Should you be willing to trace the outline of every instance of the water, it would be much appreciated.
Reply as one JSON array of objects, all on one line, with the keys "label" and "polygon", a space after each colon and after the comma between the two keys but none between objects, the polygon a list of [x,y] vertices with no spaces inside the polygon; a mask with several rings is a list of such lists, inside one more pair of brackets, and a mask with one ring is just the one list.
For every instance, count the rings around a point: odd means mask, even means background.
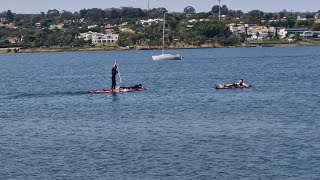
[{"label": "water", "polygon": [[[320,151],[319,134],[320,100],[319,93],[320,71],[320,47],[290,47],[286,48],[248,48],[180,50],[185,57],[184,61],[152,61],[150,57],[159,51],[124,51],[61,53],[20,54],[0,55],[0,179],[132,179],[297,179],[318,179],[320,175]],[[89,90],[111,87],[111,65],[117,59],[124,86],[141,83],[150,89],[144,92],[96,95],[85,93]],[[216,90],[212,87],[220,83],[232,83],[242,78],[248,83],[254,85],[253,89]]]}]

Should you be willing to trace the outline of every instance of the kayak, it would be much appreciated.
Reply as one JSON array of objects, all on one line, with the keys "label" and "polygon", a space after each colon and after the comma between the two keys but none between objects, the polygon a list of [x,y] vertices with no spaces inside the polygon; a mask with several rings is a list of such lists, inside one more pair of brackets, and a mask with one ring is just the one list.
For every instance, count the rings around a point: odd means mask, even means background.
[{"label": "kayak", "polygon": [[214,88],[216,89],[244,89],[254,87],[252,85],[246,86],[219,86],[219,85]]},{"label": "kayak", "polygon": [[129,92],[142,91],[146,90],[146,88],[142,86],[133,86],[129,87],[121,87],[114,90],[110,89],[94,90],[89,91],[89,93],[94,94],[100,94],[115,93],[125,93]]}]

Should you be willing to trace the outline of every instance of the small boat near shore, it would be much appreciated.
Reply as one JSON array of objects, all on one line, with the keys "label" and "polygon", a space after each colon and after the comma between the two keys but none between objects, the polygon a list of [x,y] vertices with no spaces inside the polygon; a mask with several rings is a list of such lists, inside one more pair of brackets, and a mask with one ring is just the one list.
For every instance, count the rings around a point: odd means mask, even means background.
[{"label": "small boat near shore", "polygon": [[152,59],[155,60],[180,60],[184,58],[180,55],[180,53],[175,54],[165,53],[164,54],[165,41],[164,43],[165,31],[165,12],[164,15],[163,27],[162,42],[162,54],[160,55],[156,55],[152,56]]}]

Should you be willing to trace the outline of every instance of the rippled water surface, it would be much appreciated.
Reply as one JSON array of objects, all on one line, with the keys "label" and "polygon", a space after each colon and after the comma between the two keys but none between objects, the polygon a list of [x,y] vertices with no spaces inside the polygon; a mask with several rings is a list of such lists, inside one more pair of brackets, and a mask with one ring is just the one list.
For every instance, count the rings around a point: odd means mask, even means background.
[{"label": "rippled water surface", "polygon": [[[320,178],[320,99],[319,95],[320,69],[320,47],[290,47],[286,48],[246,48],[181,50],[185,60],[179,61],[152,61],[150,57],[159,51],[124,51],[24,54],[0,55],[0,179],[149,179],[316,179]],[[148,87],[147,91],[131,93],[93,95],[86,92],[90,90],[111,87],[111,68],[113,61],[117,60],[124,85],[142,84]],[[242,78],[255,87],[249,89],[215,90],[214,85],[222,83],[232,83]]]}]

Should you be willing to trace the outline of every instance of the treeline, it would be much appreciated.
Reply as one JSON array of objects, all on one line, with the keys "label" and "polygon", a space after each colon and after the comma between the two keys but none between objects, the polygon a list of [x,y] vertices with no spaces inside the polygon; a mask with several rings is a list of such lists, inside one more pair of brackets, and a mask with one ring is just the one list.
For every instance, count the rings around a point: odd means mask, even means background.
[{"label": "treeline", "polygon": [[[155,8],[148,10],[130,7],[103,9],[98,8],[86,9],[82,9],[78,12],[60,11],[55,9],[37,14],[18,14],[14,13],[10,10],[0,13],[0,18],[5,18],[0,29],[0,47],[12,46],[7,38],[14,37],[23,40],[13,46],[20,46],[24,48],[61,46],[89,46],[91,43],[78,38],[79,33],[90,31],[101,32],[105,31],[102,27],[108,24],[115,25],[126,23],[126,27],[134,31],[122,32],[115,26],[113,31],[120,34],[118,45],[123,46],[139,45],[152,46],[161,46],[162,27],[162,23],[156,23],[146,26],[140,23],[139,20],[148,19],[163,18],[163,14],[167,12],[166,41],[166,46],[182,43],[198,46],[205,44],[236,45],[244,38],[234,37],[226,25],[228,23],[254,23],[260,25],[291,28],[294,27],[306,27],[315,30],[320,30],[320,26],[314,23],[314,18],[318,12],[308,12],[304,13],[283,11],[275,13],[271,13],[255,10],[245,13],[240,10],[232,10],[224,5],[220,7],[221,15],[225,15],[223,21],[217,21],[219,13],[219,6],[213,6],[211,12],[203,12],[197,13],[194,7],[188,6],[180,13],[170,13],[164,8]],[[56,25],[63,22],[63,29],[49,29],[50,25]],[[210,21],[190,23],[191,19],[205,19]],[[298,16],[307,18],[307,21],[297,21]],[[88,29],[88,25],[98,25],[93,29]],[[14,23],[16,30],[7,26]],[[192,25],[188,29],[187,25]],[[36,24],[40,24],[40,28]]]}]

